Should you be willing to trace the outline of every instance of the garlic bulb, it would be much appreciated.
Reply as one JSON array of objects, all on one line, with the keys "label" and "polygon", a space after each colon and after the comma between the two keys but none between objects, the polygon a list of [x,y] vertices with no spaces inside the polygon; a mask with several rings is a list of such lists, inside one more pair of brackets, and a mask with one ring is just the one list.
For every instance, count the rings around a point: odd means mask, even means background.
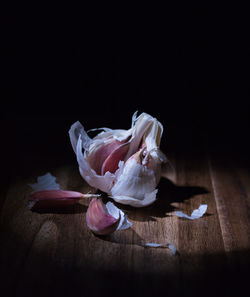
[{"label": "garlic bulb", "polygon": [[81,124],[77,122],[72,125],[69,132],[71,143],[78,161],[80,174],[90,185],[106,193],[117,202],[137,207],[142,207],[150,204],[155,201],[157,192],[156,188],[161,176],[161,163],[166,161],[165,155],[161,152],[159,148],[163,130],[162,124],[154,118],[148,114],[144,113],[137,117],[135,112],[132,119],[132,125],[129,130],[101,128],[102,132],[92,139],[88,135]]}]

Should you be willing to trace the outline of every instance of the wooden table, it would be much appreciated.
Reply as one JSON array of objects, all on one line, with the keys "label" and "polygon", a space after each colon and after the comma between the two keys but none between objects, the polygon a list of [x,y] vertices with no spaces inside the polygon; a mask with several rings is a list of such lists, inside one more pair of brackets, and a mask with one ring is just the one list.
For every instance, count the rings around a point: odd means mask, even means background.
[{"label": "wooden table", "polygon": [[[156,296],[247,296],[250,277],[250,173],[247,168],[217,159],[212,156],[198,155],[194,158],[171,157],[176,172],[165,169],[159,187],[158,200],[153,205],[141,209],[119,206],[128,213],[129,220],[133,223],[132,228],[125,231],[117,231],[113,234],[104,238],[94,236],[86,226],[85,215],[89,200],[85,200],[80,204],[64,212],[42,213],[31,212],[27,207],[28,196],[31,190],[27,184],[36,181],[36,177],[46,173],[42,165],[25,178],[17,179],[8,189],[5,201],[2,206],[1,219],[1,284],[3,296]],[[69,166],[63,166],[52,170],[62,188],[86,192],[92,189],[80,177],[76,163]],[[201,218],[193,221],[177,217],[173,212],[180,210],[189,214],[203,203],[208,205],[207,213]],[[144,242],[173,243],[177,248],[178,253],[174,256],[168,248],[146,248],[142,246]]]}]

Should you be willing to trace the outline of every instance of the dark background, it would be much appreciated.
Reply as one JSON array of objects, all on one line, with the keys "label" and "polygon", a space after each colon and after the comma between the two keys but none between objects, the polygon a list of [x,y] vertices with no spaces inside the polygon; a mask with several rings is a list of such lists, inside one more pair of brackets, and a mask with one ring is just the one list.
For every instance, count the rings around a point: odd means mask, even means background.
[{"label": "dark background", "polygon": [[[243,166],[249,166],[249,49],[249,17],[248,8],[243,4],[227,3],[218,5],[217,1],[183,1],[173,1],[165,6],[151,5],[128,5],[125,1],[121,6],[96,3],[90,5],[60,2],[56,3],[41,1],[10,1],[9,5],[8,24],[8,90],[1,107],[1,181],[4,189],[15,179],[33,174],[35,170],[51,171],[53,167],[72,163],[77,164],[69,141],[68,130],[75,121],[80,120],[86,129],[98,127],[129,128],[134,111],[146,112],[158,118],[165,128],[161,146],[166,154],[192,158],[205,151]],[[5,25],[7,21],[4,16],[1,23]]]},{"label": "dark background", "polygon": [[112,5],[96,3],[92,7],[84,4],[40,2],[13,2],[9,4],[8,92],[7,103],[2,110],[2,163],[5,168],[5,179],[29,172],[32,168],[74,162],[75,158],[69,142],[68,133],[71,124],[79,119],[87,130],[96,127],[129,128],[134,111],[147,112],[159,119],[165,127],[162,143],[164,152],[186,154],[193,156],[205,148],[222,156],[226,155],[246,165],[249,161],[249,107],[248,103],[249,91],[249,56],[247,7],[230,3],[222,4],[207,2],[203,3],[186,1],[186,3],[175,1],[164,6],[152,5]]}]

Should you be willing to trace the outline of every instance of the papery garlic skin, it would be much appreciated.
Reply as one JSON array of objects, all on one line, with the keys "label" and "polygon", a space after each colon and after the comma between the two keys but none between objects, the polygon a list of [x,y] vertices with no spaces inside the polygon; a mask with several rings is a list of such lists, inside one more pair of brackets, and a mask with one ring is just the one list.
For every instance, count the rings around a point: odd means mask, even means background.
[{"label": "papery garlic skin", "polygon": [[83,127],[79,122],[74,123],[69,132],[71,143],[76,154],[80,173],[85,180],[92,186],[101,190],[109,194],[111,198],[120,203],[138,207],[142,207],[150,204],[155,201],[157,192],[156,188],[161,176],[161,163],[166,161],[166,157],[159,149],[161,139],[163,131],[163,127],[159,121],[148,114],[143,113],[138,117],[134,113],[132,120],[132,127],[128,130],[114,130],[106,128],[102,128],[102,132],[92,139],[88,136]]},{"label": "papery garlic skin", "polygon": [[142,207],[150,204],[155,201],[157,192],[156,187],[156,179],[155,172],[146,168],[148,167],[139,164],[135,158],[128,160],[120,170],[116,182],[112,188],[110,197],[114,199],[117,202],[124,204],[128,204],[137,207]]}]

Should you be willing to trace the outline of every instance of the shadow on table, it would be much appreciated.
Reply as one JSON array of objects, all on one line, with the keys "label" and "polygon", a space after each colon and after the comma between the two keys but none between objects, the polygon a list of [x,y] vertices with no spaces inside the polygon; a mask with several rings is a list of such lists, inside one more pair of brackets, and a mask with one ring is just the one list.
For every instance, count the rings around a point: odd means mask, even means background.
[{"label": "shadow on table", "polygon": [[206,188],[197,186],[180,186],[176,185],[168,179],[162,178],[160,182],[158,187],[159,191],[157,195],[157,200],[153,204],[143,208],[134,208],[127,206],[119,205],[120,208],[128,212],[130,218],[139,221],[153,221],[157,220],[153,217],[161,217],[159,218],[170,216],[167,214],[177,210],[177,208],[170,204],[177,202],[183,202],[195,196],[196,195],[200,195],[210,193]]},{"label": "shadow on table", "polygon": [[[119,244],[129,245],[133,245],[142,246],[145,242],[142,237],[139,236],[138,233],[131,228],[128,229],[124,231],[118,231],[109,235],[103,236],[96,236],[100,239],[104,241],[106,241]],[[122,232],[122,236],[119,236],[118,232]]]},{"label": "shadow on table", "polygon": [[54,209],[52,208],[34,209],[31,211],[41,214],[76,214],[85,213],[87,210],[87,206],[83,205],[84,204],[77,203],[76,205],[61,207],[60,208],[58,207]]}]

